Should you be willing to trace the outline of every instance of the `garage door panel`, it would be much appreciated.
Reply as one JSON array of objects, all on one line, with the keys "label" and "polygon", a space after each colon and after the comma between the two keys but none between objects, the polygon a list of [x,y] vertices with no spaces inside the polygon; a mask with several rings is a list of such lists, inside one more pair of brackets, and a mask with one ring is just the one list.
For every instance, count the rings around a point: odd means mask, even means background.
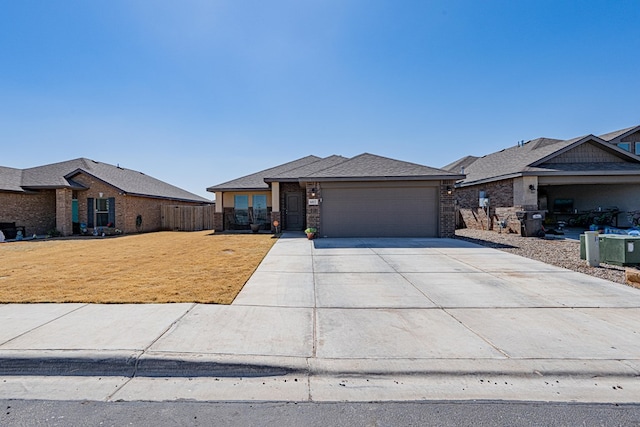
[{"label": "garage door panel", "polygon": [[436,237],[438,233],[438,187],[432,186],[422,187],[403,187],[381,188],[362,187],[340,188],[323,188],[322,217],[322,234],[331,237]]}]

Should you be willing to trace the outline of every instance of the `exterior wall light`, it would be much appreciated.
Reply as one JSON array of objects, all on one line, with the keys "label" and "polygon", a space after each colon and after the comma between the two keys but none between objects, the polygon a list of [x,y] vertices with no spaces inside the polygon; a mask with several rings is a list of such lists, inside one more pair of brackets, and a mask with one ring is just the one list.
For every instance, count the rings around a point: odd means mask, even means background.
[{"label": "exterior wall light", "polygon": [[450,195],[452,194],[453,190],[451,186],[447,186],[446,191],[447,189],[447,194]]}]

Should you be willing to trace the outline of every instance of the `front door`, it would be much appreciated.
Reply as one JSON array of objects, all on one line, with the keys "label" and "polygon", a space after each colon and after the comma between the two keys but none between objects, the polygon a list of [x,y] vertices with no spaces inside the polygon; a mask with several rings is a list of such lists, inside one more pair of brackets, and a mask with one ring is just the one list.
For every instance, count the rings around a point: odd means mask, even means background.
[{"label": "front door", "polygon": [[78,200],[76,199],[72,199],[72,233],[75,234],[80,234],[79,214],[78,205]]},{"label": "front door", "polygon": [[285,199],[286,204],[285,213],[285,229],[291,231],[299,231],[304,229],[303,193],[287,193]]}]

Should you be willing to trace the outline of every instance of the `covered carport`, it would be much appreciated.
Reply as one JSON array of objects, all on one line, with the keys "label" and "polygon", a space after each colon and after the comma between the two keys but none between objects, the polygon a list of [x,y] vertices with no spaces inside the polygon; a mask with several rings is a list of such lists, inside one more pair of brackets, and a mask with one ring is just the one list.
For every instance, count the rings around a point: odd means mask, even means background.
[{"label": "covered carport", "polygon": [[546,210],[552,219],[575,223],[590,212],[604,212],[612,215],[613,225],[621,227],[628,227],[633,225],[629,214],[640,210],[640,176],[611,174],[610,175],[576,176],[538,176],[538,191],[541,209],[546,203]]}]

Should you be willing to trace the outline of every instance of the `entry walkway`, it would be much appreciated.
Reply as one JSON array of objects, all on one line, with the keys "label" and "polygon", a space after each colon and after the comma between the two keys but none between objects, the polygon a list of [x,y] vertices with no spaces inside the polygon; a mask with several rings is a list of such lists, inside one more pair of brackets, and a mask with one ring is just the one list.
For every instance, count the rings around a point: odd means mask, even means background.
[{"label": "entry walkway", "polygon": [[105,400],[131,399],[160,400],[180,398],[206,400],[348,400],[501,399],[625,402],[640,401],[640,290],[455,239],[320,239],[312,241],[294,234],[285,234],[272,248],[231,306],[191,304],[142,305],[49,304],[0,306],[0,376],[0,397],[38,396],[51,399],[77,390],[77,398]]}]

